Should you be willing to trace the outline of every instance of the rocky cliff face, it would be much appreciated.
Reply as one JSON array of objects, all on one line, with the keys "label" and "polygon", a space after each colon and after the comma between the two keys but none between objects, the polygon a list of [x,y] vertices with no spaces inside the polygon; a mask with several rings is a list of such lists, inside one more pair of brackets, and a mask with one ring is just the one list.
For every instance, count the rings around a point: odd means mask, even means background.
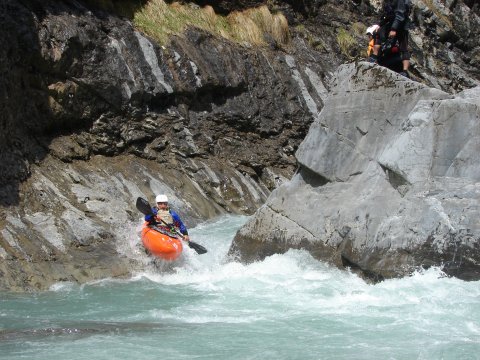
[{"label": "rocky cliff face", "polygon": [[413,8],[411,13],[412,25],[410,32],[413,68],[418,78],[428,85],[450,92],[457,92],[480,84],[480,70],[478,65],[480,60],[480,39],[478,35],[480,31],[480,5],[473,1],[460,1],[438,0],[433,1],[419,0],[412,0]]},{"label": "rocky cliff face", "polygon": [[166,192],[189,226],[226,212],[250,214],[263,203],[271,190],[292,174],[296,166],[293,154],[306,132],[326,92],[321,77],[330,67],[320,68],[315,53],[299,42],[292,50],[298,57],[268,48],[255,49],[232,43],[195,29],[173,38],[168,46],[161,46],[133,28],[129,21],[98,10],[90,10],[80,2],[2,1],[1,65],[2,69],[2,117],[0,178],[2,215],[0,219],[0,288],[21,289],[43,288],[58,280],[84,281],[100,277],[125,275],[144,265],[131,245],[138,241],[137,230],[141,215],[133,208],[136,196],[152,197],[155,193]]},{"label": "rocky cliff face", "polygon": [[[250,50],[195,30],[173,39],[169,47],[161,47],[134,29],[129,22],[101,12],[94,13],[78,4],[74,5],[55,2],[24,1],[23,3],[7,2],[6,23],[5,29],[14,33],[14,41],[6,41],[3,53],[5,81],[5,117],[1,143],[8,157],[2,163],[2,185],[13,187],[11,191],[2,191],[2,204],[17,203],[15,186],[29,175],[31,163],[37,163],[49,153],[63,161],[86,160],[93,154],[111,156],[127,153],[166,162],[169,155],[181,159],[217,157],[231,161],[235,169],[256,179],[263,176],[269,183],[273,178],[290,174],[295,163],[292,153],[312,119],[298,95],[298,85],[291,76],[295,61],[288,65],[283,54],[266,51]],[[51,141],[67,134],[67,141]],[[311,68],[321,73],[312,58]],[[257,151],[259,142],[265,151]],[[270,152],[273,156],[261,156]]]},{"label": "rocky cliff face", "polygon": [[[478,1],[426,0],[412,0],[409,46],[412,57],[410,71],[415,80],[451,93],[480,85],[479,53],[480,45],[480,5]],[[287,14],[290,25],[295,32],[321,53],[330,54],[330,62],[335,63],[364,59],[366,48],[365,28],[378,22],[382,0],[296,0],[294,1],[275,2],[276,6]],[[340,46],[341,33],[349,35],[343,39],[349,46]]]},{"label": "rocky cliff face", "polygon": [[478,220],[479,211],[480,177],[478,158],[480,134],[478,124],[480,117],[480,87],[462,92],[455,96],[406,79],[384,68],[363,63],[359,65],[344,65],[339,68],[334,86],[325,106],[296,153],[301,168],[292,180],[274,191],[265,204],[237,234],[231,252],[247,262],[294,247],[308,249],[313,256],[341,267],[349,267],[366,277],[375,280],[408,274],[420,267],[442,266],[446,273],[464,279],[480,279],[480,224]]}]

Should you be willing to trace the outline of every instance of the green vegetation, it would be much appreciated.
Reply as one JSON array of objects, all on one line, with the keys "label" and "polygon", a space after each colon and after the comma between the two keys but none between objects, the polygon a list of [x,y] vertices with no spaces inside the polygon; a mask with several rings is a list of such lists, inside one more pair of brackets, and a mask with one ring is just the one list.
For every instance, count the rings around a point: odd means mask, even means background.
[{"label": "green vegetation", "polygon": [[361,37],[365,37],[365,33],[367,28],[363,23],[359,22],[354,22],[351,27],[354,34],[357,35]]},{"label": "green vegetation", "polygon": [[348,31],[342,28],[338,30],[337,38],[337,42],[340,48],[340,51],[346,56],[350,58],[353,57],[351,53],[353,48],[356,43],[355,39],[352,37]]},{"label": "green vegetation", "polygon": [[303,24],[302,24],[295,26],[295,31],[308,43],[310,47],[318,51],[325,51],[326,47],[321,38],[316,36],[309,31]]},{"label": "green vegetation", "polygon": [[120,15],[125,16],[131,19],[136,28],[157,40],[160,44],[166,44],[170,36],[182,34],[190,25],[236,42],[259,46],[266,45],[265,35],[267,34],[279,44],[287,44],[290,38],[287,20],[282,13],[272,14],[266,5],[240,12],[236,11],[225,17],[216,14],[211,6],[201,7],[192,3],[182,3],[178,2],[168,3],[163,0],[140,0],[134,1],[122,0],[118,1],[108,0],[102,0],[98,1],[90,0],[90,4],[109,11],[114,11]]}]

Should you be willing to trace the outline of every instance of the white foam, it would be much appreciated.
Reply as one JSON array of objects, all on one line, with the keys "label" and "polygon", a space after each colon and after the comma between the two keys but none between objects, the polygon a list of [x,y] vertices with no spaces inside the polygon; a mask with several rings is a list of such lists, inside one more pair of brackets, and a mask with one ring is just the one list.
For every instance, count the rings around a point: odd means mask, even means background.
[{"label": "white foam", "polygon": [[66,281],[65,282],[61,282],[53,284],[49,287],[49,291],[58,292],[62,292],[62,291],[66,292],[71,291],[78,288],[78,285],[72,282]]}]

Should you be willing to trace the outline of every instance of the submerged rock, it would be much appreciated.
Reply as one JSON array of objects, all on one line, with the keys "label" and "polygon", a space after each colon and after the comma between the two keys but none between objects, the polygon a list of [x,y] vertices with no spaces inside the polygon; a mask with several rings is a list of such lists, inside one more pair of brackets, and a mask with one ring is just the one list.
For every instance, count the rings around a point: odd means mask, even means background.
[{"label": "submerged rock", "polygon": [[406,275],[420,267],[441,266],[447,274],[469,280],[480,279],[480,169],[478,159],[480,147],[479,108],[480,87],[453,96],[446,93],[406,79],[386,69],[365,63],[340,66],[336,74],[335,83],[322,111],[296,153],[300,169],[290,182],[284,184],[274,191],[265,204],[237,234],[230,252],[244,261],[251,261],[292,248],[306,248],[315,258],[327,261],[341,267],[348,267],[373,280]]}]

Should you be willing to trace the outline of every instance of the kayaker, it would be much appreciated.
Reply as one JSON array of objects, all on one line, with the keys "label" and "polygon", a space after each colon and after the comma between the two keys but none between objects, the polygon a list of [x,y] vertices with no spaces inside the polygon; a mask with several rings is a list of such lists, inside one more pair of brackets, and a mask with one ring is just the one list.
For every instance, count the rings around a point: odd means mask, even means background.
[{"label": "kayaker", "polygon": [[157,195],[155,200],[157,205],[152,208],[153,215],[146,215],[144,220],[151,224],[155,225],[168,231],[172,231],[172,227],[177,232],[182,234],[184,240],[189,241],[189,237],[187,228],[182,221],[179,215],[169,207],[168,197],[163,194]]}]

